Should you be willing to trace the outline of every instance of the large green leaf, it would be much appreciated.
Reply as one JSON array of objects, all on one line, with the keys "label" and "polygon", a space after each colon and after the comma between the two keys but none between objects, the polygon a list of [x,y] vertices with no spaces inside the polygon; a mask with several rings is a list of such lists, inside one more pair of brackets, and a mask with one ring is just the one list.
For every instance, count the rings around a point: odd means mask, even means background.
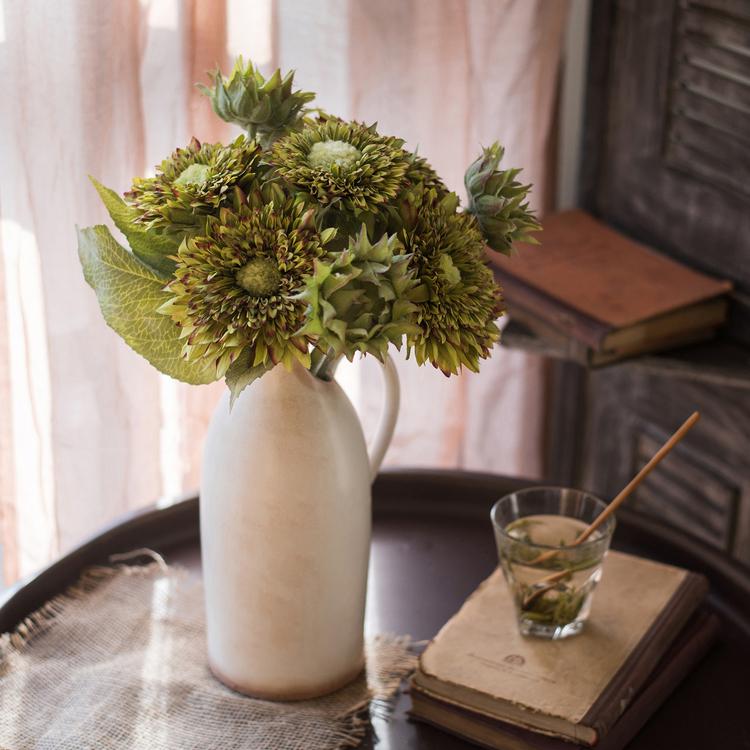
[{"label": "large green leaf", "polygon": [[86,281],[95,290],[104,319],[124,340],[133,349],[160,371],[178,380],[192,384],[205,384],[216,380],[216,368],[210,363],[188,363],[181,355],[182,343],[179,339],[180,330],[168,316],[156,311],[165,302],[164,281],[158,274],[117,243],[106,226],[100,225],[78,230],[79,255]]},{"label": "large green leaf", "polygon": [[135,255],[165,278],[171,277],[176,267],[176,262],[169,257],[176,254],[180,240],[151,230],[146,230],[140,225],[136,223],[137,212],[125,203],[117,193],[98,182],[94,177],[90,178],[115,225],[126,237]]}]

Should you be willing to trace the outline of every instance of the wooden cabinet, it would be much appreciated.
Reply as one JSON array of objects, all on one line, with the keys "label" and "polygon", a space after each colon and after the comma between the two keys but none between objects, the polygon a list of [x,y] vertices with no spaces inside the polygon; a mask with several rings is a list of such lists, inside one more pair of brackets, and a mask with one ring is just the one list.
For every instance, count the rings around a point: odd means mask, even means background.
[{"label": "wooden cabinet", "polygon": [[649,459],[683,420],[696,408],[701,412],[702,419],[685,439],[640,486],[629,503],[632,509],[660,519],[726,550],[750,566],[750,384],[708,381],[687,370],[665,372],[654,357],[655,367],[649,367],[636,362],[589,373],[586,377],[586,400],[583,484],[608,497],[614,496]]},{"label": "wooden cabinet", "polygon": [[589,69],[582,169],[582,206],[624,233],[705,272],[734,281],[730,323],[721,341],[589,371],[563,360],[550,365],[546,473],[561,482],[580,484],[610,499],[695,408],[703,414],[698,426],[636,493],[631,508],[691,532],[750,565],[750,0],[596,0],[592,4]]}]

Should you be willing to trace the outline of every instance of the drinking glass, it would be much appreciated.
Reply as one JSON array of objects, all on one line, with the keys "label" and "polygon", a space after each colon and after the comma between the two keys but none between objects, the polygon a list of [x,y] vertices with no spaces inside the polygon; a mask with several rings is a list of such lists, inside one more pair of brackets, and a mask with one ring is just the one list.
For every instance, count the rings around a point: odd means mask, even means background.
[{"label": "drinking glass", "polygon": [[519,628],[522,634],[552,639],[566,638],[580,632],[590,612],[593,591],[601,576],[602,563],[609,547],[615,524],[614,517],[610,517],[585,541],[578,545],[573,544],[576,538],[606,507],[603,501],[591,494],[575,489],[552,487],[533,487],[506,495],[494,504],[491,515],[501,565],[514,601]]}]

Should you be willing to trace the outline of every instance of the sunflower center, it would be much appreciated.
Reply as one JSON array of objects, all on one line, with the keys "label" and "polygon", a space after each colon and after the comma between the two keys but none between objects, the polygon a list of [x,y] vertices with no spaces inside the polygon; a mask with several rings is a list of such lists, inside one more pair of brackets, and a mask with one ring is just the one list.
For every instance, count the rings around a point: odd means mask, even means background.
[{"label": "sunflower center", "polygon": [[237,283],[252,296],[268,296],[280,289],[281,275],[275,263],[267,258],[254,258],[241,267],[236,274]]},{"label": "sunflower center", "polygon": [[198,186],[202,185],[207,181],[210,171],[210,166],[203,164],[194,163],[185,168],[175,180],[173,184],[180,186],[193,185]]},{"label": "sunflower center", "polygon": [[311,167],[330,171],[335,164],[344,171],[350,170],[362,154],[355,146],[344,141],[336,140],[327,140],[314,143],[308,155],[308,161]]}]

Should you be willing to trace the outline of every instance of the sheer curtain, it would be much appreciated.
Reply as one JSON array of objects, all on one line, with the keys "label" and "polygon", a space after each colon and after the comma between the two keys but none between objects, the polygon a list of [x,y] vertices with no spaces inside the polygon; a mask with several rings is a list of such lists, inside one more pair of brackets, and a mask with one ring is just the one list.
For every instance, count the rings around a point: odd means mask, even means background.
[{"label": "sheer curtain", "polygon": [[[222,385],[190,389],[162,377],[123,344],[103,323],[92,291],[84,284],[77,259],[74,226],[105,222],[107,217],[85,175],[91,174],[119,191],[193,134],[203,141],[230,136],[192,85],[217,65],[226,65],[229,54],[244,52],[266,66],[297,67],[299,85],[319,92],[321,104],[345,116],[379,121],[382,131],[404,135],[460,192],[463,169],[481,145],[498,138],[506,144],[508,163],[524,164],[540,209],[546,176],[545,153],[549,134],[566,0],[315,0],[116,0],[104,3],[99,0],[2,0],[0,31],[0,254],[0,541],[5,582],[27,574],[131,508],[196,487],[202,436]],[[448,380],[432,369],[401,366],[404,408],[388,461],[393,464],[457,466],[531,474],[538,472],[542,407],[539,363],[500,349],[481,373]],[[340,373],[369,430],[379,408],[379,376],[373,363],[356,363]]]},{"label": "sheer curtain", "polygon": [[200,431],[212,404],[209,389],[189,390],[162,377],[130,350],[103,324],[95,298],[82,279],[76,251],[75,226],[105,222],[106,214],[87,178],[87,173],[118,190],[125,190],[134,174],[143,173],[194,132],[199,138],[218,139],[225,134],[192,84],[225,58],[225,22],[222,5],[208,0],[158,0],[154,2],[81,0],[52,3],[43,0],[3,1],[0,77],[3,87],[0,156],[0,204],[3,287],[2,417],[3,457],[1,480],[3,564],[6,582],[30,572],[122,513],[195,482]]},{"label": "sheer curtain", "polygon": [[[505,164],[524,167],[522,178],[534,184],[532,203],[542,211],[547,190],[547,158],[563,31],[568,8],[566,0],[380,0],[374,3],[336,0],[302,4],[294,0],[281,0],[279,6],[278,53],[282,66],[299,69],[305,87],[319,92],[324,107],[367,122],[377,121],[382,132],[399,135],[426,157],[446,180],[449,187],[463,197],[463,175],[467,165],[480,153],[480,147],[498,140],[506,147]],[[481,374],[468,373],[448,379],[431,367],[418,368],[399,357],[397,363],[402,384],[402,410],[387,464],[405,466],[423,465],[486,470],[534,477],[540,473],[540,435],[543,419],[542,360],[497,347],[492,359],[483,363]],[[367,359],[351,377],[366,431],[373,431],[381,396],[377,364]]]}]

